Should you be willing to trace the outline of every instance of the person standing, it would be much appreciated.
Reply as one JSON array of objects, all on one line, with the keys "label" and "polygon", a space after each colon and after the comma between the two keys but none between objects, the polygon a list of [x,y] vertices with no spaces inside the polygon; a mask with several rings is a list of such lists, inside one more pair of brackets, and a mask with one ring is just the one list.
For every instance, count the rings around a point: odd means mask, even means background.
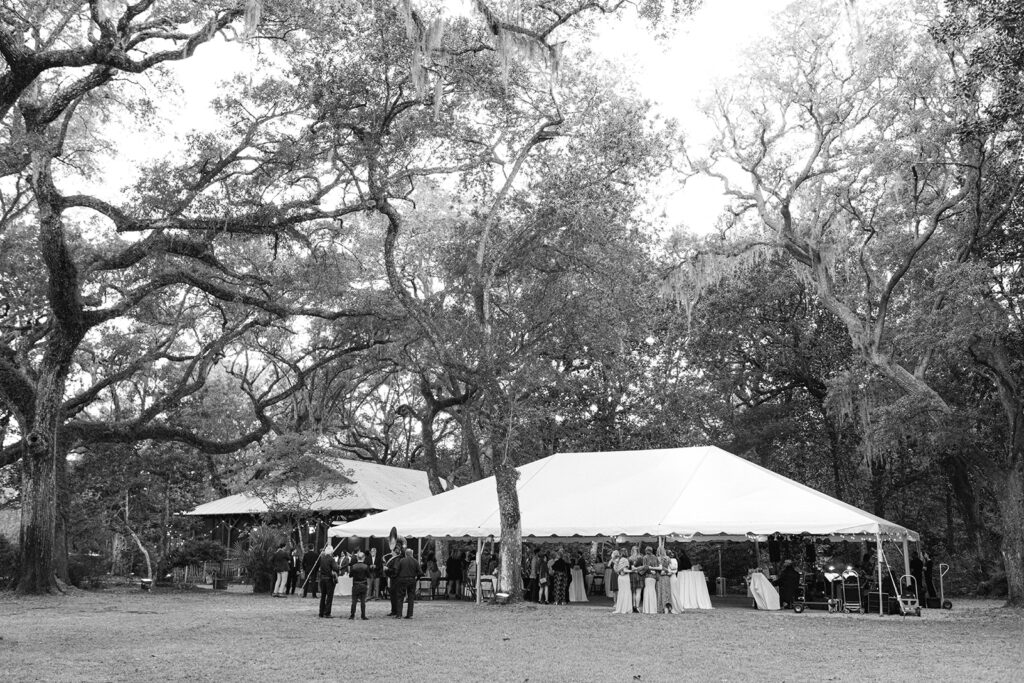
[{"label": "person standing", "polygon": [[633,612],[640,612],[642,592],[643,592],[643,561],[640,555],[638,546],[632,546],[629,561],[631,570],[628,574],[631,589],[633,593],[632,598]]},{"label": "person standing", "polygon": [[914,586],[917,598],[920,602],[924,595],[924,565],[918,553],[914,551],[909,564],[911,574],[914,578]]},{"label": "person standing", "polygon": [[397,546],[391,555],[384,564],[384,574],[388,584],[388,593],[391,605],[391,610],[388,616],[395,617],[400,616],[401,594],[397,579],[397,573],[398,563],[401,558],[402,552],[401,546]]},{"label": "person standing", "polygon": [[450,590],[450,593],[454,595],[455,599],[461,599],[463,569],[462,564],[462,553],[454,552],[449,555],[446,564],[447,583]]},{"label": "person standing", "polygon": [[411,619],[413,615],[416,589],[416,584],[420,575],[420,566],[413,556],[412,548],[406,548],[404,557],[397,561],[396,574],[397,589],[395,593],[399,596],[395,618],[401,618],[402,605],[407,599],[408,605],[404,618]]},{"label": "person standing", "polygon": [[358,551],[355,555],[354,561],[349,568],[349,574],[352,580],[352,594],[349,620],[355,619],[356,606],[358,601],[360,607],[362,620],[366,620],[366,601],[370,572],[368,565],[364,561],[365,557],[363,551]]},{"label": "person standing", "polygon": [[654,554],[652,546],[646,546],[645,553],[642,562],[644,573],[644,582],[642,606],[642,612],[646,614],[654,614],[658,613],[658,597],[656,592],[657,584],[656,576],[660,569],[660,562]]},{"label": "person standing", "polygon": [[678,574],[678,560],[673,551],[669,550],[668,553],[670,559],[669,566],[669,576],[671,596],[672,613],[682,613],[684,610],[682,598],[680,578]]},{"label": "person standing", "polygon": [[671,614],[673,610],[670,577],[671,560],[663,549],[659,549],[659,555],[658,559],[660,564],[656,573],[656,591],[658,606],[658,613],[667,613]]},{"label": "person standing", "polygon": [[302,588],[303,592],[302,597],[305,598],[311,591],[313,599],[317,598],[317,592],[318,578],[315,571],[317,566],[318,555],[311,544],[302,557],[302,568],[305,575]]},{"label": "person standing", "polygon": [[927,597],[933,599],[937,597],[937,594],[934,582],[934,561],[931,555],[927,552],[923,552],[924,568],[924,574],[925,586],[927,590]]},{"label": "person standing", "polygon": [[286,549],[286,544],[282,541],[272,556],[272,566],[276,576],[275,585],[273,589],[272,597],[285,597],[285,593],[287,582],[290,559],[290,555]]},{"label": "person standing", "polygon": [[323,549],[317,563],[318,577],[320,591],[319,612],[319,618],[332,618],[331,614],[333,601],[335,584],[337,583],[339,567],[337,561],[333,555],[333,549],[329,541]]},{"label": "person standing", "polygon": [[539,591],[540,565],[541,561],[540,556],[540,547],[534,547],[529,567],[529,575],[528,594],[527,599],[534,602],[539,601]]},{"label": "person standing", "polygon": [[286,585],[286,594],[294,596],[297,585],[300,565],[299,548],[293,548],[289,557],[288,573]]},{"label": "person standing", "polygon": [[782,570],[779,575],[778,582],[778,589],[780,600],[780,605],[782,609],[793,609],[795,604],[800,582],[800,575],[796,570],[791,559],[786,559]]},{"label": "person standing", "polygon": [[624,556],[620,557],[617,551],[613,553],[611,562],[613,571],[618,578],[618,589],[615,606],[613,613],[620,614],[629,614],[635,611],[633,607],[633,596],[630,586],[629,576],[631,572],[630,561]]},{"label": "person standing", "polygon": [[371,547],[369,558],[367,558],[367,564],[369,571],[368,600],[374,601],[379,597],[380,589],[380,579],[383,567],[379,556],[378,556],[376,547]]},{"label": "person standing", "polygon": [[570,565],[563,559],[562,552],[556,551],[555,556],[555,560],[551,568],[553,577],[554,587],[554,598],[557,605],[568,604],[568,590],[570,571]]},{"label": "person standing", "polygon": [[439,568],[436,559],[436,555],[433,553],[429,553],[426,563],[426,572],[430,579],[431,599],[435,599],[441,576]]}]

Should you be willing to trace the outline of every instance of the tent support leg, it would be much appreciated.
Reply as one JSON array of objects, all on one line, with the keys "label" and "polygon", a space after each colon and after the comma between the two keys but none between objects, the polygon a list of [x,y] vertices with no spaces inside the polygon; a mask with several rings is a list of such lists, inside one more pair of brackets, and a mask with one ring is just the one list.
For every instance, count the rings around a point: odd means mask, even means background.
[{"label": "tent support leg", "polygon": [[904,537],[903,544],[904,573],[906,575],[910,575],[909,545],[909,540]]},{"label": "tent support leg", "polygon": [[883,616],[883,591],[882,568],[882,542],[880,534],[876,534],[876,547],[877,569],[879,604],[879,616]]},{"label": "tent support leg", "polygon": [[482,602],[481,589],[481,580],[482,568],[480,563],[483,544],[483,538],[478,536],[478,541],[476,557],[476,566],[477,568],[475,578],[476,585],[475,588],[476,602],[479,606]]}]

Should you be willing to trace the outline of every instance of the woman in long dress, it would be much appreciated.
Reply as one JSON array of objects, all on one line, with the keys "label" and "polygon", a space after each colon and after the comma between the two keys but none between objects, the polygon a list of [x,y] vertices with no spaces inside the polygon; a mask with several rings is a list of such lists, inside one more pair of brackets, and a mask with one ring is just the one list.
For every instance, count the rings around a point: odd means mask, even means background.
[{"label": "woman in long dress", "polygon": [[569,602],[588,602],[585,575],[586,566],[584,557],[580,555],[577,561],[572,564],[571,571],[571,581],[569,585]]},{"label": "woman in long dress", "polygon": [[568,603],[568,589],[569,567],[562,557],[562,552],[556,552],[556,558],[554,563],[551,568],[553,576],[555,599],[556,604],[560,605]]},{"label": "woman in long dress", "polygon": [[671,594],[671,589],[669,573],[670,569],[670,561],[667,555],[663,551],[659,558],[660,566],[657,572],[656,590],[659,613],[672,613]]},{"label": "woman in long dress", "polygon": [[671,600],[672,610],[675,614],[684,612],[681,592],[680,578],[678,575],[678,561],[672,551],[669,551],[669,573],[671,593]]},{"label": "woman in long dress", "polygon": [[645,554],[643,558],[644,582],[642,612],[646,614],[654,614],[658,613],[657,580],[656,576],[660,571],[660,562],[653,553],[653,548],[649,546],[645,549]]},{"label": "woman in long dress", "polygon": [[631,571],[628,573],[630,587],[633,593],[632,598],[634,612],[639,612],[640,610],[643,585],[643,562],[639,552],[638,546],[632,546],[629,561]]},{"label": "woman in long dress", "polygon": [[618,574],[615,568],[617,560],[621,557],[618,550],[614,550],[605,568],[605,580],[604,580],[606,596],[614,599],[616,595],[618,579]]},{"label": "woman in long dress", "polygon": [[618,590],[616,601],[613,613],[620,614],[629,614],[633,612],[633,607],[632,592],[629,587],[630,562],[625,556],[620,557],[616,551],[613,555],[613,562],[614,572],[617,577],[622,589]]}]

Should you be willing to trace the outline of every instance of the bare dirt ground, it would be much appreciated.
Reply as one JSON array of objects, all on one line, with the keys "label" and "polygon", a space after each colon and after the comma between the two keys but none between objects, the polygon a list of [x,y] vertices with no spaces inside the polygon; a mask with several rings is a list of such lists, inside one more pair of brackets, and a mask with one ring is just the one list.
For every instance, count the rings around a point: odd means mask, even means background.
[{"label": "bare dirt ground", "polygon": [[551,681],[824,681],[1019,681],[1024,679],[1024,614],[993,601],[955,601],[953,611],[927,610],[921,618],[890,616],[756,611],[747,607],[725,606],[706,612],[692,611],[682,615],[612,615],[609,603],[563,606],[477,606],[464,602],[420,601],[411,620],[389,620],[387,602],[369,602],[368,621],[347,621],[348,599],[336,599],[333,620],[317,619],[317,603],[311,598],[276,599],[239,592],[120,589],[44,598],[0,594],[0,681],[249,681],[280,680]]}]

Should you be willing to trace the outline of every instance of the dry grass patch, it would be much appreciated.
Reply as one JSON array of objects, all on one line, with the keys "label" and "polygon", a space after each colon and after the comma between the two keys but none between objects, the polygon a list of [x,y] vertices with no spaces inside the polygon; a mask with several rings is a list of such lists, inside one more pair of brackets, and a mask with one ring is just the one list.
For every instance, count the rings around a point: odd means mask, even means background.
[{"label": "dry grass patch", "polygon": [[609,605],[477,607],[463,602],[418,601],[414,620],[386,619],[387,602],[369,603],[370,621],[347,621],[348,602],[336,600],[333,620],[318,620],[316,602],[310,598],[279,599],[233,592],[120,590],[45,598],[0,595],[0,678],[6,681],[153,681],[172,680],[261,681],[279,677],[294,680],[412,680],[569,681],[768,680],[772,681],[871,680],[1019,680],[1024,644],[1024,613],[1003,609],[994,601],[958,601],[953,611],[926,611],[922,618],[760,612],[736,607],[674,615],[611,615]]}]

